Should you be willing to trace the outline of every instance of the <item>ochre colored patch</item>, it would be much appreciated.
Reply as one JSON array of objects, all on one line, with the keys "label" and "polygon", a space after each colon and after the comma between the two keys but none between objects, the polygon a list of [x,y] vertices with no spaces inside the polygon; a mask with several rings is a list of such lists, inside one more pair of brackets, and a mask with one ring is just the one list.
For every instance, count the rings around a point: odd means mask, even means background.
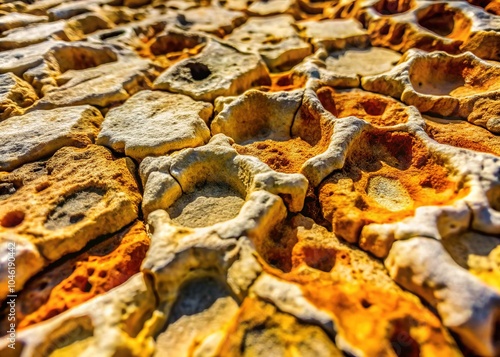
[{"label": "ochre colored patch", "polygon": [[332,223],[334,233],[351,242],[356,242],[363,226],[373,223],[392,223],[412,215],[417,207],[429,205],[443,205],[448,204],[466,195],[468,190],[452,178],[453,173],[448,170],[440,159],[431,154],[420,140],[410,134],[402,132],[385,132],[373,131],[362,135],[348,156],[344,168],[328,177],[319,187],[319,198],[324,218]]},{"label": "ochre colored patch", "polygon": [[429,136],[440,143],[462,148],[498,155],[500,155],[500,137],[496,136],[485,129],[467,122],[458,120],[448,121],[442,120],[440,121],[426,120],[426,131]]},{"label": "ochre colored patch", "polygon": [[287,173],[295,173],[299,172],[303,164],[309,159],[326,151],[329,145],[333,129],[332,123],[324,121],[320,118],[315,117],[307,110],[301,107],[300,111],[301,119],[300,117],[301,124],[300,137],[294,137],[285,141],[266,140],[253,142],[243,146],[237,144],[233,145],[239,154],[256,156],[276,171]]},{"label": "ochre colored patch", "polygon": [[332,88],[328,87],[322,87],[317,92],[318,97],[325,109],[332,113],[335,117],[342,118],[353,116],[365,120],[375,125],[384,126],[389,126],[407,122],[408,118],[407,107],[398,101],[391,98],[376,94],[362,91],[336,91]]},{"label": "ochre colored patch", "polygon": [[29,282],[21,293],[18,299],[17,323],[19,330],[55,316],[90,299],[106,292],[123,283],[140,270],[140,266],[149,246],[149,240],[142,222],[138,221],[130,227],[123,230],[87,251],[43,273]]},{"label": "ochre colored patch", "polygon": [[338,332],[352,345],[359,346],[367,356],[379,356],[392,355],[393,350],[400,349],[397,355],[414,356],[440,354],[450,356],[459,355],[453,340],[436,316],[422,305],[417,297],[404,291],[390,278],[381,262],[352,245],[341,241],[335,234],[316,224],[310,219],[298,215],[288,219],[280,230],[274,233],[263,242],[255,242],[265,271],[282,279],[299,285],[308,301],[320,309],[334,316]]}]

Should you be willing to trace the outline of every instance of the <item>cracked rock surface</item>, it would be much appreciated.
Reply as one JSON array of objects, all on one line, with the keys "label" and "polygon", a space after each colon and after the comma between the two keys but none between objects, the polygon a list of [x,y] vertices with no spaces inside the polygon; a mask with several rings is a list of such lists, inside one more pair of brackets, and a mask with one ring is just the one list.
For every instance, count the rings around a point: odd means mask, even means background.
[{"label": "cracked rock surface", "polygon": [[67,356],[202,357],[230,356],[317,357],[344,356],[367,357],[500,356],[500,61],[500,2],[475,0],[436,1],[411,0],[0,0],[0,355],[11,357]]}]

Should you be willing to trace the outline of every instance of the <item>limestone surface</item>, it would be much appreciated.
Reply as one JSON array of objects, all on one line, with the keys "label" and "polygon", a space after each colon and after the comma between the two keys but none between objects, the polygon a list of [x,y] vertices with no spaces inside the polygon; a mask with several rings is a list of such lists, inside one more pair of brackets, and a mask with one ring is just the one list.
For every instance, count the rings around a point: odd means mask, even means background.
[{"label": "limestone surface", "polygon": [[500,69],[499,64],[492,64],[482,60],[470,53],[466,53],[454,56],[441,52],[426,53],[418,50],[410,50],[404,56],[398,65],[388,72],[372,76],[363,77],[362,84],[364,89],[393,96],[410,105],[414,105],[422,112],[428,112],[437,114],[447,117],[459,117],[486,128],[494,133],[500,133],[500,122],[497,111],[499,97],[498,80]]},{"label": "limestone surface", "polygon": [[369,40],[369,36],[358,21],[351,19],[345,20],[306,21],[297,23],[302,30],[302,36],[310,41],[314,45],[316,49],[320,48],[324,48],[327,50],[339,50],[350,46],[355,47],[367,47]]},{"label": "limestone surface", "polygon": [[154,88],[187,95],[196,100],[212,101],[219,96],[228,96],[238,94],[258,84],[269,84],[270,80],[268,72],[263,62],[258,55],[241,52],[229,45],[211,39],[199,55],[179,62],[160,75],[154,83]]},{"label": "limestone surface", "polygon": [[244,51],[256,51],[261,55],[267,66],[272,71],[276,71],[281,69],[285,69],[298,63],[307,56],[311,54],[311,46],[299,37],[297,30],[293,27],[294,21],[293,17],[289,15],[282,15],[269,18],[251,18],[243,25],[233,31],[226,39],[235,46]]},{"label": "limestone surface", "polygon": [[4,74],[0,74],[0,121],[4,120],[12,116],[21,114],[38,99],[38,97],[34,90],[28,83],[11,73],[6,73]]},{"label": "limestone surface", "polygon": [[[102,235],[117,231],[137,218],[140,195],[132,172],[134,164],[128,159],[114,159],[108,150],[99,146],[91,145],[85,148],[64,147],[58,150],[49,160],[26,165],[10,173],[2,173],[0,179],[3,185],[11,187],[9,194],[2,201],[0,212],[0,241],[5,242],[30,242],[39,253],[44,265],[59,259],[66,254],[80,250],[90,241]],[[16,288],[21,289],[26,280],[18,278]],[[3,282],[6,277],[6,269],[0,276]],[[2,295],[6,296],[6,284],[1,291]],[[25,269],[24,264],[19,264],[19,270]]]},{"label": "limestone surface", "polygon": [[0,0],[0,355],[8,357],[71,356],[190,357],[249,356],[455,357],[500,357],[500,75],[500,1],[471,0]]},{"label": "limestone surface", "polygon": [[52,154],[64,146],[84,146],[95,142],[103,118],[98,110],[90,106],[79,106],[75,107],[63,108],[49,110],[36,110],[20,116],[14,116],[0,123],[0,171],[10,171],[27,162],[32,162]]},{"label": "limestone surface", "polygon": [[179,94],[173,94],[157,91],[144,90],[131,97],[121,106],[110,110],[107,114],[97,140],[97,143],[111,148],[115,151],[123,153],[136,159],[142,159],[148,156],[158,156],[180,149],[202,145],[210,138],[210,132],[206,124],[211,116],[213,108],[211,104],[202,102],[196,102],[187,96]]}]

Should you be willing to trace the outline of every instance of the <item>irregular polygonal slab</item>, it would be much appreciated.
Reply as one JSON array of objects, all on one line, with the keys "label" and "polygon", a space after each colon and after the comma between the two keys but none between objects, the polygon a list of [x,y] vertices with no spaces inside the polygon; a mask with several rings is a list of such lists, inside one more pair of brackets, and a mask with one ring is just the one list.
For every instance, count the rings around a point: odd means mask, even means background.
[{"label": "irregular polygonal slab", "polygon": [[94,142],[103,119],[99,111],[91,106],[81,106],[59,109],[34,111],[24,115],[12,117],[0,123],[0,170],[9,171],[25,163],[34,161],[52,154],[59,149],[65,146],[85,146]]},{"label": "irregular polygonal slab", "polygon": [[352,74],[356,74],[360,76],[367,76],[389,71],[397,64],[401,57],[400,54],[391,50],[377,47],[372,47],[365,49],[351,49],[329,53],[325,60],[326,68],[329,71],[346,75]]},{"label": "irregular polygonal slab", "polygon": [[52,8],[48,9],[47,13],[52,21],[57,20],[63,19],[67,19],[81,14],[99,10],[99,5],[112,2],[112,0],[79,0],[68,3],[62,3]]},{"label": "irregular polygonal slab", "polygon": [[21,78],[24,72],[29,69],[39,65],[43,62],[43,54],[48,51],[60,41],[54,41],[49,39],[48,41],[33,45],[18,49],[3,51],[0,52],[0,73],[4,73],[11,72]]},{"label": "irregular polygonal slab", "polygon": [[[138,221],[133,224],[78,255],[58,264],[52,266],[30,281],[18,296],[16,314],[17,329],[22,329],[53,317],[94,297],[102,294],[123,283],[138,272],[143,259],[149,246],[149,240],[143,223]],[[2,323],[8,331],[8,320],[4,319]]]},{"label": "irregular polygonal slab", "polygon": [[[153,314],[156,304],[154,292],[140,272],[123,284],[102,295],[96,297],[57,316],[42,324],[37,325],[18,332],[16,338],[16,350],[22,350],[23,354],[30,355],[97,355],[110,356],[120,354],[125,354],[133,356],[150,356],[155,351],[151,335],[161,321],[161,317],[157,314]],[[0,353],[9,354],[8,339],[5,337],[0,340]]]},{"label": "irregular polygonal slab", "polygon": [[364,91],[358,89],[348,90],[335,90],[330,87],[321,87],[317,92],[318,97],[324,108],[338,118],[343,118],[353,116],[367,121],[374,125],[381,126],[390,126],[410,122],[408,121],[422,122],[423,120],[417,110],[407,106],[391,98]]},{"label": "irregular polygonal slab", "polygon": [[[36,246],[46,263],[55,261],[68,253],[80,250],[90,241],[104,234],[113,233],[137,218],[140,195],[132,171],[133,165],[130,159],[114,159],[108,150],[99,146],[91,145],[86,148],[65,147],[57,151],[48,161],[35,164],[28,164],[10,173],[2,173],[0,179],[3,185],[11,187],[7,196],[3,200],[0,209],[0,241],[29,242]],[[16,287],[19,291],[25,282],[18,278]],[[31,269],[22,265],[18,265],[18,270]],[[2,297],[7,291],[0,289]],[[2,280],[7,271],[0,275]]]},{"label": "irregular polygonal slab", "polygon": [[36,104],[35,108],[40,109],[87,104],[95,105],[100,107],[104,107],[124,101],[132,94],[136,92],[141,88],[149,88],[151,85],[150,79],[153,77],[154,67],[151,62],[145,60],[133,58],[125,58],[116,62],[108,63],[92,68],[81,70],[69,70],[55,78],[56,82],[60,85],[56,88],[53,88],[47,91],[42,99]]},{"label": "irregular polygonal slab", "polygon": [[108,112],[104,121],[102,129],[97,140],[98,144],[107,146],[126,155],[140,160],[148,156],[156,156],[189,147],[194,147],[205,144],[210,137],[210,132],[206,124],[211,116],[213,109],[212,104],[201,102],[196,102],[188,96],[146,90],[138,93],[131,97],[123,105],[113,109]]},{"label": "irregular polygonal slab", "polygon": [[478,126],[469,123],[465,121],[449,120],[435,117],[425,116],[425,130],[430,137],[440,143],[471,150],[494,154],[500,157],[500,138],[487,130]]},{"label": "irregular polygonal slab", "polygon": [[187,149],[171,157],[147,158],[142,162],[140,170],[144,188],[143,212],[146,216],[156,209],[168,209],[174,221],[188,227],[199,227],[200,232],[207,231],[215,231],[223,237],[237,237],[245,235],[264,234],[287,213],[280,194],[291,211],[301,211],[307,187],[307,182],[304,176],[298,174],[288,175],[277,173],[255,158],[240,155],[231,147],[229,138],[220,134],[213,137],[209,144],[195,149]]},{"label": "irregular polygonal slab", "polygon": [[[431,356],[440,353],[453,356],[459,355],[456,345],[436,316],[425,308],[418,298],[400,288],[389,276],[382,263],[355,247],[342,241],[325,228],[314,223],[311,219],[298,215],[287,220],[276,234],[254,242],[258,252],[265,261],[284,272],[279,274],[281,281],[261,276],[253,288],[257,295],[271,301],[283,311],[289,312],[303,320],[314,321],[325,327],[326,331],[335,330],[335,340],[338,347],[355,355],[372,356],[390,354],[393,348],[401,354]],[[313,314],[309,303],[324,314],[328,314],[333,322],[332,326]],[[300,314],[309,310],[309,317]]]},{"label": "irregular polygonal slab", "polygon": [[200,54],[177,63],[159,76],[154,83],[155,88],[188,95],[197,100],[213,101],[218,96],[236,95],[248,89],[257,84],[270,84],[270,78],[265,66],[258,55],[241,52],[229,45],[211,39]]},{"label": "irregular polygonal slab", "polygon": [[498,345],[496,339],[495,330],[498,325],[498,315],[500,308],[500,295],[455,263],[440,242],[432,239],[416,237],[408,240],[399,241],[394,244],[385,263],[392,278],[404,287],[418,294],[436,308],[442,319],[444,324],[459,334],[463,341],[478,355],[493,356],[498,354]]},{"label": "irregular polygonal slab", "polygon": [[239,312],[224,339],[218,354],[223,356],[234,355],[252,356],[269,354],[275,356],[284,356],[296,354],[303,356],[334,357],[344,356],[334,343],[321,327],[301,321],[292,315],[281,311],[271,304],[257,298],[247,298],[243,302]]},{"label": "irregular polygonal slab", "polygon": [[67,41],[77,40],[81,38],[83,34],[75,29],[69,27],[65,21],[57,21],[48,23],[40,24],[18,29],[9,30],[4,33],[4,37],[0,38],[0,49],[3,50],[15,49],[20,47],[24,47],[42,42],[48,38],[52,38]]},{"label": "irregular polygonal slab", "polygon": [[500,118],[497,110],[500,97],[500,66],[489,63],[482,60],[470,53],[466,53],[454,56],[441,52],[426,53],[418,50],[411,50],[404,55],[400,64],[388,72],[378,75],[363,77],[362,82],[363,88],[395,97],[410,105],[414,105],[422,112],[430,112],[449,117],[458,116],[478,125],[482,126],[495,133],[500,132]]},{"label": "irregular polygonal slab", "polygon": [[328,51],[333,50],[339,50],[348,47],[367,47],[369,44],[369,37],[367,32],[363,29],[361,24],[358,21],[351,19],[345,20],[306,21],[296,23],[302,31],[301,35],[309,41],[315,46],[315,49],[324,48]]},{"label": "irregular polygonal slab", "polygon": [[201,31],[217,35],[217,36],[222,37],[232,32],[232,30],[245,22],[246,16],[243,12],[227,10],[217,6],[206,6],[189,9],[179,15],[178,18],[179,26],[193,31]]},{"label": "irregular polygonal slab", "polygon": [[27,83],[11,73],[7,73],[5,74],[0,74],[0,121],[4,120],[15,115],[20,115],[24,112],[25,108],[33,104],[38,98],[32,87]]},{"label": "irregular polygonal slab", "polygon": [[261,56],[270,70],[275,71],[288,68],[300,62],[302,59],[311,54],[311,46],[300,38],[292,25],[294,21],[293,17],[286,15],[275,16],[275,17],[262,19],[258,18],[249,19],[244,25],[234,30],[232,34],[225,39],[231,43],[236,47],[244,51],[258,51]]},{"label": "irregular polygonal slab", "polygon": [[257,0],[252,2],[250,6],[248,6],[247,11],[250,14],[254,16],[267,16],[281,14],[289,14],[295,17],[299,17],[299,8],[295,0]]},{"label": "irregular polygonal slab", "polygon": [[28,25],[36,23],[45,22],[48,20],[46,16],[37,16],[28,14],[13,12],[15,13],[10,13],[1,17],[0,20],[0,33],[12,29],[20,27],[24,27]]}]

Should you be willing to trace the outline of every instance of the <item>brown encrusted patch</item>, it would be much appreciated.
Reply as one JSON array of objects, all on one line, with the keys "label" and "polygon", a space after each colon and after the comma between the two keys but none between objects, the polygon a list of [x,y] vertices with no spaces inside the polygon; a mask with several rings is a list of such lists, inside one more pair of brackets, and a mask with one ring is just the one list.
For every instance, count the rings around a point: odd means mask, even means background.
[{"label": "brown encrusted patch", "polygon": [[149,238],[146,233],[144,224],[138,220],[136,223],[73,258],[55,266],[33,279],[28,283],[19,296],[16,320],[17,320],[19,330],[48,319],[82,303],[94,297],[104,293],[121,284],[140,270],[140,266],[149,246]]},{"label": "brown encrusted patch", "polygon": [[365,120],[375,125],[384,126],[389,126],[407,122],[408,118],[407,107],[398,101],[388,97],[372,93],[361,91],[336,91],[332,88],[328,87],[322,87],[317,92],[318,97],[325,109],[332,113],[335,117],[342,118],[352,116]]},{"label": "brown encrusted patch", "polygon": [[324,217],[332,223],[334,232],[348,241],[356,242],[363,226],[372,223],[392,223],[412,215],[417,207],[428,205],[444,205],[465,196],[468,190],[452,178],[453,173],[438,158],[431,154],[420,140],[406,132],[387,132],[373,131],[362,135],[348,156],[344,168],[328,177],[319,187],[319,199]]}]

